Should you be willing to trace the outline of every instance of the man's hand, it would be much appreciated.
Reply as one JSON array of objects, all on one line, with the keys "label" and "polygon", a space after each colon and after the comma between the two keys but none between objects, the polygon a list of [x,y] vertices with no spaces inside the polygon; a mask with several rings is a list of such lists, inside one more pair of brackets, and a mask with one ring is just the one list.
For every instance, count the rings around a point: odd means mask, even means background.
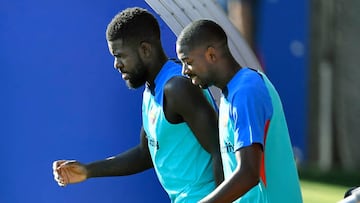
[{"label": "man's hand", "polygon": [[68,184],[74,183],[78,183],[86,180],[87,178],[87,170],[83,164],[74,160],[59,160],[53,162],[53,173],[55,181],[57,182],[59,186],[65,186]]}]

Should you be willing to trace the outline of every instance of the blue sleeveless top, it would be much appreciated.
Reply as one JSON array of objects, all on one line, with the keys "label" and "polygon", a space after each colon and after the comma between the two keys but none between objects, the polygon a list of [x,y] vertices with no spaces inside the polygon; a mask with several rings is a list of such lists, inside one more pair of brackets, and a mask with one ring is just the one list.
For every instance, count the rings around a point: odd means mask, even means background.
[{"label": "blue sleeveless top", "polygon": [[[213,174],[211,157],[209,153],[204,150],[189,127],[186,123],[172,124],[168,122],[165,116],[163,108],[163,101],[164,87],[167,81],[173,77],[181,75],[181,66],[169,60],[162,68],[155,79],[155,89],[153,93],[147,86],[143,93],[142,116],[144,129],[147,135],[149,149],[156,173],[161,184],[168,194],[172,202],[177,203],[185,202],[190,203],[194,203],[201,199],[211,192],[215,187],[214,175]],[[210,99],[209,91],[205,91],[207,97]]]}]

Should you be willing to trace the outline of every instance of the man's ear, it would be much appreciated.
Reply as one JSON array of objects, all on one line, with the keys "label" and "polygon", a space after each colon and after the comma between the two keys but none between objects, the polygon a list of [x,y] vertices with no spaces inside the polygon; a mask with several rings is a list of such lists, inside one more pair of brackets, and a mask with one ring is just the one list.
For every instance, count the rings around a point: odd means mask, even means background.
[{"label": "man's ear", "polygon": [[145,57],[146,58],[150,56],[151,56],[152,47],[150,43],[146,42],[141,42],[139,48],[139,52],[141,57]]},{"label": "man's ear", "polygon": [[212,63],[216,61],[217,59],[216,51],[214,47],[210,46],[209,46],[206,51],[205,54],[205,58],[206,56],[207,61],[212,62]]}]

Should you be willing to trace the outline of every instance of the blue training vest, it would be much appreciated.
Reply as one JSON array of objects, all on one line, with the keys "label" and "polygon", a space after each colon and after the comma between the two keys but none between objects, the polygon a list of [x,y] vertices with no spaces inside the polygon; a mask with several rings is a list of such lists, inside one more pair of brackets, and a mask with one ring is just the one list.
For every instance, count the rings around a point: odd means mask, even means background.
[{"label": "blue training vest", "polygon": [[[186,123],[172,124],[168,122],[165,116],[163,108],[163,101],[164,87],[167,81],[173,77],[181,75],[181,66],[169,60],[162,68],[155,79],[155,89],[153,93],[147,86],[143,93],[142,116],[144,129],[147,135],[149,149],[156,173],[161,184],[168,194],[172,202],[177,203],[195,203],[214,190],[215,186],[211,157],[209,153],[204,150],[199,143],[189,127]],[[210,98],[209,91],[204,91],[209,99]]]}]

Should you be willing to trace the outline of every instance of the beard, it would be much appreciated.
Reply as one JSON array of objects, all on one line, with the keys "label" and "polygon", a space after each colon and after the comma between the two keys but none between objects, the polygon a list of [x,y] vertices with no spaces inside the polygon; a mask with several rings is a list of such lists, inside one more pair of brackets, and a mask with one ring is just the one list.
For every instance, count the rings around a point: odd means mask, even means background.
[{"label": "beard", "polygon": [[133,73],[128,73],[130,77],[128,78],[130,79],[126,80],[126,85],[131,89],[136,89],[144,85],[145,84],[148,73],[147,69],[141,60],[139,60],[139,61],[136,65],[136,71],[132,72]]},{"label": "beard", "polygon": [[136,89],[144,85],[146,81],[146,78],[144,74],[138,74],[134,75],[131,75],[131,78],[127,80],[126,81],[126,85],[131,89]]}]

